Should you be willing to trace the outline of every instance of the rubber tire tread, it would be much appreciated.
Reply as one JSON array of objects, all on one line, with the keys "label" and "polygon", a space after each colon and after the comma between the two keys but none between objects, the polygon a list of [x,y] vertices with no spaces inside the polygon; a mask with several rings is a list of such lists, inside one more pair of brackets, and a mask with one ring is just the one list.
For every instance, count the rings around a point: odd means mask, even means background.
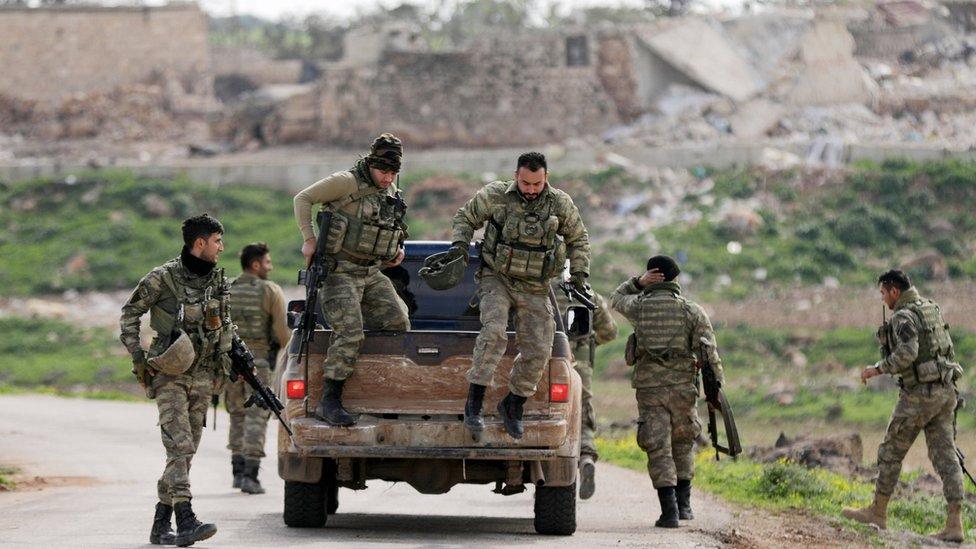
[{"label": "rubber tire tread", "polygon": [[285,490],[283,519],[285,524],[290,527],[305,528],[323,527],[327,522],[326,503],[326,488],[324,483],[306,483],[295,481],[285,481]]},{"label": "rubber tire tread", "polygon": [[544,535],[572,535],[576,530],[576,496],[577,492],[575,482],[572,486],[558,487],[548,487],[544,486],[535,488],[534,515],[534,526],[537,533]]}]

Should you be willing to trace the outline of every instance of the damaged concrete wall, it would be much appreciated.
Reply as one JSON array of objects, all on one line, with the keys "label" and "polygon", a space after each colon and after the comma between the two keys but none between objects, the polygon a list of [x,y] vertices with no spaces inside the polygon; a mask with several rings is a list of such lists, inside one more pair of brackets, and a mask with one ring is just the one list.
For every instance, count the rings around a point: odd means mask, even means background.
[{"label": "damaged concrete wall", "polygon": [[790,101],[797,105],[825,105],[845,103],[859,103],[864,104],[871,100],[875,91],[872,82],[853,55],[855,44],[854,39],[841,21],[822,20],[817,22],[803,37],[800,42],[799,57],[802,67],[795,85],[789,96]]},{"label": "damaged concrete wall", "polygon": [[161,7],[111,7],[73,6],[45,8],[0,8],[0,65],[4,73],[0,81],[0,93],[24,99],[56,101],[74,94],[107,91],[117,87],[141,82],[162,71],[176,76],[187,90],[204,91],[210,84],[210,64],[206,15],[194,4],[175,4]]},{"label": "damaged concrete wall", "polygon": [[319,140],[330,144],[361,145],[363,136],[393,130],[413,146],[488,146],[537,144],[598,132],[621,121],[612,97],[606,91],[596,68],[595,35],[583,33],[567,36],[551,33],[533,36],[533,40],[514,40],[509,35],[479,38],[465,52],[433,53],[387,51],[379,64],[363,67],[325,69],[320,90],[323,120]]}]

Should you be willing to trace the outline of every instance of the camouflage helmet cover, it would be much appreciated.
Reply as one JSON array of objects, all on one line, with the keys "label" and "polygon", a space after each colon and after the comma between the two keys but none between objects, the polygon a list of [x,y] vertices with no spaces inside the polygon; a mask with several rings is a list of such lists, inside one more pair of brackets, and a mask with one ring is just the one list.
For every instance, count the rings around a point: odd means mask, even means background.
[{"label": "camouflage helmet cover", "polygon": [[467,266],[463,256],[445,262],[445,258],[449,252],[441,252],[427,257],[418,273],[423,280],[434,290],[447,290],[452,288],[462,281]]},{"label": "camouflage helmet cover", "polygon": [[370,153],[366,158],[367,165],[376,168],[396,171],[400,172],[403,149],[401,139],[390,133],[383,133],[374,140],[370,148]]},{"label": "camouflage helmet cover", "polygon": [[179,336],[162,354],[148,359],[148,364],[157,371],[169,375],[180,375],[186,372],[192,365],[196,358],[196,354],[194,350],[192,342],[186,333],[181,331]]}]

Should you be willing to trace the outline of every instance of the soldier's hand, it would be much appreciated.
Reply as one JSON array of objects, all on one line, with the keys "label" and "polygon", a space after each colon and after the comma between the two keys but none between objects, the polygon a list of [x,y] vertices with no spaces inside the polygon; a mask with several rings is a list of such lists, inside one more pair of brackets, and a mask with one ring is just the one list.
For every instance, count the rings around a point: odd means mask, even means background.
[{"label": "soldier's hand", "polygon": [[881,370],[872,365],[867,367],[862,370],[861,375],[861,380],[862,384],[866,384],[869,379],[876,376],[880,375],[882,373]]},{"label": "soldier's hand", "polygon": [[403,247],[400,247],[395,257],[384,265],[388,268],[397,267],[403,260],[405,256],[405,251]]},{"label": "soldier's hand", "polygon": [[311,262],[317,246],[317,237],[312,237],[304,241],[301,250],[302,254],[306,260],[306,267],[310,266]]},{"label": "soldier's hand", "polygon": [[647,271],[639,278],[638,283],[642,288],[646,288],[652,284],[664,281],[664,275],[657,269],[652,269]]},{"label": "soldier's hand", "polygon": [[152,369],[146,361],[144,354],[133,356],[133,367],[131,371],[135,376],[138,381],[143,387],[147,386],[154,373]]},{"label": "soldier's hand", "polygon": [[469,260],[468,255],[468,244],[464,242],[459,241],[452,243],[452,247],[448,251],[444,259],[445,264],[460,258],[463,258],[466,266]]},{"label": "soldier's hand", "polygon": [[586,275],[581,272],[571,273],[569,281],[575,290],[579,292],[584,295],[589,295],[590,293],[588,285],[586,283]]}]

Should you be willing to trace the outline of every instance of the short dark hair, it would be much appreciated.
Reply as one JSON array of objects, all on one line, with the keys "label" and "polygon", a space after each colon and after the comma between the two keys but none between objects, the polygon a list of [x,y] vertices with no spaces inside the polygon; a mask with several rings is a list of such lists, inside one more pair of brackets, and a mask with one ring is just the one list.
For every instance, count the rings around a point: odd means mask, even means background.
[{"label": "short dark hair", "polygon": [[680,273],[680,268],[672,257],[661,255],[650,257],[645,268],[648,270],[656,269],[662,274],[663,274],[666,281],[674,280]]},{"label": "short dark hair", "polygon": [[243,248],[240,254],[240,262],[243,270],[247,270],[253,262],[261,259],[270,252],[269,248],[265,242],[255,242],[247,245]]},{"label": "short dark hair", "polygon": [[516,171],[521,168],[525,167],[530,171],[535,172],[541,168],[547,172],[547,162],[544,154],[537,152],[527,152],[519,155],[517,162]]},{"label": "short dark hair", "polygon": [[182,234],[184,243],[188,248],[192,247],[197,238],[202,238],[206,239],[215,233],[224,234],[224,229],[221,223],[207,212],[200,215],[188,218],[182,223]]},{"label": "short dark hair", "polygon": [[912,285],[911,279],[905,272],[896,269],[892,269],[879,276],[878,280],[878,284],[888,288],[893,287],[897,288],[902,291],[909,289]]}]

